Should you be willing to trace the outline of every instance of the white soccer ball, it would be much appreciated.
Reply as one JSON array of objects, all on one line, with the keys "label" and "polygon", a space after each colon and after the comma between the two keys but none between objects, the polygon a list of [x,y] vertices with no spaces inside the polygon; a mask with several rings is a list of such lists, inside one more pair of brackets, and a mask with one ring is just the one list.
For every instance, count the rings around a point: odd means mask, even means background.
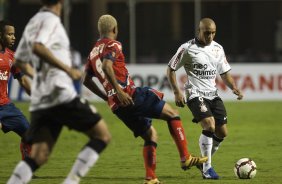
[{"label": "white soccer ball", "polygon": [[234,167],[234,171],[235,175],[236,176],[240,179],[250,179],[255,177],[257,171],[257,167],[255,163],[252,159],[248,158],[241,158],[241,159],[237,161]]}]

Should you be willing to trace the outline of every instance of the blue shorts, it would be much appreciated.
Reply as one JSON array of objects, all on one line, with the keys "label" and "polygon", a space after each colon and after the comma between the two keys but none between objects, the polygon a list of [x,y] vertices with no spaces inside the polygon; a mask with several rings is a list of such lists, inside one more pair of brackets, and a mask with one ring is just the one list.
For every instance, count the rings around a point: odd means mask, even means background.
[{"label": "blue shorts", "polygon": [[152,119],[150,118],[154,118],[158,119],[160,116],[163,108],[165,104],[165,100],[162,100],[163,94],[153,89],[148,87],[144,87],[142,88],[138,87],[134,93],[133,96],[134,105],[129,106],[125,107],[120,107],[113,112],[125,123],[125,124],[129,129],[133,131],[135,137],[142,135],[150,128]]},{"label": "blue shorts", "polygon": [[2,129],[4,133],[6,133],[10,131],[14,131],[15,132],[20,136],[21,136],[26,132],[29,127],[29,124],[27,120],[20,110],[12,103],[8,103],[10,104],[2,105],[0,107],[0,121],[2,125]]}]

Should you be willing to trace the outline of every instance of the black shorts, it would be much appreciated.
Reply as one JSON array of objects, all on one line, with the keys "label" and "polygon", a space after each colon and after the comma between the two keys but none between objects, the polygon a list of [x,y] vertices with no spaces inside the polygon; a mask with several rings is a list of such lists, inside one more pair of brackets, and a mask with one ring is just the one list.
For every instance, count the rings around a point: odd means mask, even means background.
[{"label": "black shorts", "polygon": [[217,97],[212,100],[209,100],[201,97],[197,97],[188,101],[187,104],[192,113],[194,117],[194,118],[192,121],[196,123],[200,122],[202,119],[213,116],[215,119],[215,123],[218,124],[226,124],[227,122],[227,115],[225,107],[221,98]]},{"label": "black shorts", "polygon": [[25,137],[27,142],[31,143],[42,142],[47,142],[50,144],[54,144],[56,141],[64,125],[68,127],[69,129],[73,129],[81,132],[85,132],[91,129],[95,124],[101,120],[101,116],[97,113],[94,107],[89,104],[85,99],[76,98],[68,103],[45,109],[31,112],[31,123],[30,128],[27,133]]}]

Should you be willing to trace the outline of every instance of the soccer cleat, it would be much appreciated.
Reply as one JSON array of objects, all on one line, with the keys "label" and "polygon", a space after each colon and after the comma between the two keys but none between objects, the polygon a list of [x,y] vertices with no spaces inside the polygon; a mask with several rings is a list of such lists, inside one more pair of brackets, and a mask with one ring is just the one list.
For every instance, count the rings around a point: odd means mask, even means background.
[{"label": "soccer cleat", "polygon": [[190,169],[193,166],[197,166],[202,164],[208,160],[208,157],[204,156],[206,157],[198,157],[190,156],[189,159],[185,160],[187,161],[181,162],[181,168],[184,170]]},{"label": "soccer cleat", "polygon": [[202,164],[208,160],[208,157],[204,156],[205,157],[195,157],[190,155],[189,159],[185,160],[187,161],[181,162],[181,168],[184,170],[190,169],[192,166],[196,166]]},{"label": "soccer cleat", "polygon": [[155,179],[147,180],[145,180],[143,184],[161,184],[161,183],[156,177]]},{"label": "soccer cleat", "polygon": [[205,172],[202,173],[203,179],[212,179],[216,180],[220,178],[219,177],[213,168],[212,167],[210,168]]}]

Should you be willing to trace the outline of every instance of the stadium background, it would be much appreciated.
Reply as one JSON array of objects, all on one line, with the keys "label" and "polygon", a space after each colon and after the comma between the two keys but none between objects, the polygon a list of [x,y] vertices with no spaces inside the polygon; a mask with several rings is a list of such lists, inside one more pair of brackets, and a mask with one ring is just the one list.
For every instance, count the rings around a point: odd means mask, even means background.
[{"label": "stadium background", "polygon": [[[65,0],[65,9],[62,19],[70,37],[73,49],[77,51],[82,58],[79,67],[83,68],[87,55],[98,36],[96,23],[99,16],[106,13],[114,15],[119,20],[119,35],[118,40],[123,43],[123,48],[129,67],[129,71],[133,74],[137,85],[148,85],[164,91],[167,99],[174,100],[165,77],[166,65],[180,44],[194,37],[197,23],[201,17],[210,17],[214,19],[217,25],[217,34],[215,40],[224,46],[229,61],[233,69],[232,73],[236,80],[238,85],[246,95],[244,101],[238,103],[235,97],[219,83],[219,88],[229,113],[230,131],[227,140],[214,158],[215,167],[218,173],[224,177],[218,183],[238,183],[233,174],[233,165],[241,157],[252,157],[258,165],[258,175],[254,180],[241,182],[246,183],[270,184],[281,183],[282,175],[282,168],[279,161],[282,159],[281,150],[282,139],[281,132],[282,90],[282,0],[276,0]],[[106,119],[113,137],[113,141],[99,162],[82,183],[97,183],[104,184],[109,183],[122,184],[141,183],[143,174],[141,155],[142,140],[138,139],[133,139],[129,131],[109,110],[105,103],[96,102],[97,98],[82,88],[82,95],[94,100],[95,105]],[[85,141],[86,138],[65,128],[49,163],[38,172],[39,179],[33,181],[34,184],[60,183],[68,171],[77,153]],[[156,120],[154,124],[159,133],[158,160],[158,171],[160,179],[170,184],[191,183],[214,183],[201,180],[199,172],[195,169],[185,173],[180,172],[175,147],[168,134],[166,126]],[[40,7],[40,0],[0,0],[0,19],[5,18],[9,19],[15,23],[16,29],[17,44],[28,20]],[[0,183],[5,183],[19,158],[18,144],[19,139],[13,132],[5,135],[0,131]],[[191,113],[185,108],[179,110],[190,142],[189,147],[196,155],[200,153],[197,145],[200,127],[191,123]],[[9,95],[29,119],[28,97],[18,86],[17,81],[11,80],[10,85]],[[183,71],[179,71],[178,79],[182,84],[185,79]]]},{"label": "stadium background", "polygon": [[[82,59],[76,62],[77,67],[83,68],[87,55],[98,37],[97,28],[97,20],[100,15],[107,13],[114,15],[119,22],[119,33],[118,40],[122,42],[126,60],[137,73],[131,72],[142,77],[142,85],[148,85],[159,89],[160,83],[165,75],[165,70],[159,70],[158,74],[163,73],[163,75],[157,75],[154,71],[148,72],[152,64],[157,65],[163,69],[177,49],[179,45],[194,37],[198,22],[201,17],[210,17],[214,19],[217,25],[217,32],[215,40],[224,46],[227,57],[232,66],[237,65],[240,70],[233,70],[233,75],[240,76],[237,81],[238,86],[247,85],[243,90],[247,95],[245,100],[273,100],[282,99],[282,71],[277,70],[282,67],[282,0],[276,0],[165,0],[64,0],[65,7],[62,18],[70,37],[73,50],[80,55]],[[1,0],[0,18],[7,18],[14,22],[16,26],[17,43],[29,18],[40,8],[40,0]],[[17,83],[10,83],[10,97],[15,100],[24,100],[29,99],[24,92],[19,88]],[[98,100],[84,88],[80,91],[91,100]],[[166,89],[167,99],[172,101],[172,95],[169,89]],[[234,99],[224,91],[220,89],[228,100]],[[181,72],[178,80],[183,80]],[[263,70],[264,66],[268,66],[268,70]],[[147,76],[156,75],[153,79]],[[255,98],[252,94],[253,92],[257,98]]]}]

